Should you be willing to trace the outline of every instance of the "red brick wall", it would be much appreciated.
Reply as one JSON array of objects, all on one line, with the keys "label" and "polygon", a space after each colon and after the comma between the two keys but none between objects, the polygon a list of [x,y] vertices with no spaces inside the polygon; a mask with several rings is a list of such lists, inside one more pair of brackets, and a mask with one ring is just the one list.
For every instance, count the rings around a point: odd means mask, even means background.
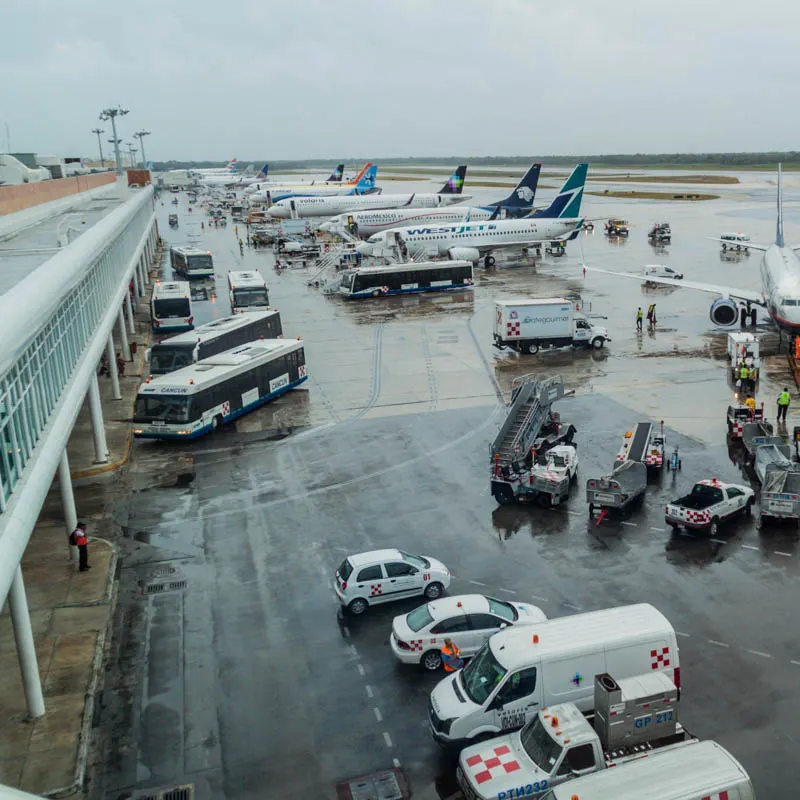
[{"label": "red brick wall", "polygon": [[114,182],[116,178],[115,172],[108,172],[46,181],[16,186],[0,186],[0,215],[8,214]]}]

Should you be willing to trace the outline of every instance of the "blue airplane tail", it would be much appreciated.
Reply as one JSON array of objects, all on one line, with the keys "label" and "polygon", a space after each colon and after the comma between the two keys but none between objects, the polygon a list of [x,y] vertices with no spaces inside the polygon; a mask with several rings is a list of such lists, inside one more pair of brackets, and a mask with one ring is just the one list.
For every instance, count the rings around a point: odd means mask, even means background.
[{"label": "blue airplane tail", "polygon": [[358,194],[371,193],[375,188],[375,184],[378,165],[371,165],[365,172],[359,181],[355,188],[355,193]]},{"label": "blue airplane tail", "polygon": [[327,179],[327,182],[341,182],[342,180],[344,169],[344,164],[339,164],[336,168]]},{"label": "blue airplane tail", "polygon": [[544,218],[568,218],[572,219],[580,217],[580,208],[589,164],[580,163],[574,169],[549,207],[535,211],[528,216]]},{"label": "blue airplane tail", "polygon": [[467,167],[466,165],[460,165],[456,170],[448,179],[445,183],[443,187],[439,190],[439,194],[461,194],[465,178]]},{"label": "blue airplane tail", "polygon": [[527,171],[509,196],[495,204],[491,204],[511,210],[532,209],[541,170],[541,163],[534,163]]},{"label": "blue airplane tail", "polygon": [[256,176],[258,179],[266,180],[268,175],[269,165],[265,164],[260,171]]}]

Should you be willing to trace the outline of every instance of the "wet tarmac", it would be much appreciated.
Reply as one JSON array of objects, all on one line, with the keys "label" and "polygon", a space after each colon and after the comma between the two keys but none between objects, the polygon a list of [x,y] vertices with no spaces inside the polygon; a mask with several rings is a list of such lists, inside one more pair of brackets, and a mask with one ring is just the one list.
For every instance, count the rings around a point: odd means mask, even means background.
[{"label": "wet tarmac", "polygon": [[[136,790],[193,784],[198,798],[332,797],[338,780],[400,765],[418,797],[446,796],[453,788],[453,762],[436,747],[426,727],[427,696],[439,677],[397,665],[387,643],[392,618],[416,603],[378,606],[358,620],[340,616],[331,587],[334,569],[348,553],[392,545],[441,558],[456,575],[450,593],[477,591],[537,604],[551,617],[624,603],[651,602],[666,614],[680,634],[683,685],[682,721],[697,736],[719,740],[745,765],[760,796],[791,797],[796,777],[794,752],[800,736],[800,656],[794,612],[800,556],[794,528],[756,528],[754,519],[734,520],[713,540],[666,531],[663,505],[705,476],[745,482],[737,452],[725,443],[725,409],[732,396],[723,335],[708,327],[708,297],[680,290],[649,294],[639,284],[581,271],[581,261],[628,271],[658,261],[681,267],[691,279],[758,286],[757,254],[736,263],[721,262],[716,245],[703,237],[742,228],[757,241],[770,238],[771,228],[747,189],[740,200],[692,204],[622,203],[587,198],[587,213],[632,219],[631,240],[617,247],[597,231],[570,244],[567,258],[537,262],[503,260],[494,271],[478,270],[474,293],[347,303],[305,286],[309,271],[274,272],[270,250],[238,250],[234,228],[203,230],[181,196],[179,230],[166,228],[169,199],[159,211],[161,234],[173,244],[190,240],[214,251],[217,275],[214,298],[194,304],[198,322],[228,314],[225,271],[256,266],[264,273],[287,336],[303,336],[310,376],[306,387],[189,446],[137,442],[116,513],[125,533],[117,617],[105,693],[97,724],[102,756],[92,773],[91,796],[117,798]],[[514,376],[558,372],[577,395],[560,403],[562,417],[578,426],[580,480],[567,505],[554,510],[497,506],[489,493],[489,444],[504,416],[502,404]],[[533,356],[499,353],[490,346],[493,298],[514,294],[559,295],[578,291],[609,329],[613,341],[602,353],[561,351]],[[667,422],[667,446],[680,445],[683,470],[652,479],[643,508],[599,525],[590,523],[581,487],[586,479],[608,469],[625,430],[644,417]],[[769,407],[788,375],[783,357],[767,358],[761,392]],[[645,239],[650,223],[662,218],[671,221],[676,244],[656,256]],[[634,327],[635,306],[658,302],[658,330],[637,338]],[[767,347],[778,348],[775,335],[766,332]],[[769,188],[750,178],[755,193]]]}]

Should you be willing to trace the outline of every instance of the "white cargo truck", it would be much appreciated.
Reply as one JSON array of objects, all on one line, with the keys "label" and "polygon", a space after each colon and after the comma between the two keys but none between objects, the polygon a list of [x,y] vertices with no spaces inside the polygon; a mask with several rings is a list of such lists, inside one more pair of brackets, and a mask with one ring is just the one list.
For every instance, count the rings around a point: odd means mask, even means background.
[{"label": "white cargo truck", "polygon": [[494,346],[500,349],[510,347],[521,353],[536,354],[541,347],[553,347],[580,346],[600,349],[610,340],[607,330],[603,327],[595,326],[576,308],[574,303],[565,298],[545,298],[539,299],[519,298],[495,301]]}]

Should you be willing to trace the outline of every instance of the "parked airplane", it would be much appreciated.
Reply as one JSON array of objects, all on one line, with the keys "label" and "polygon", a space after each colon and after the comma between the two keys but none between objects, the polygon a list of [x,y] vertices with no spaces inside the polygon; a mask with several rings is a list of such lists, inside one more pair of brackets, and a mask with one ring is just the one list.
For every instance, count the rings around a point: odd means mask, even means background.
[{"label": "parked airplane", "polygon": [[378,167],[369,163],[350,181],[313,184],[305,184],[278,186],[269,185],[251,194],[251,199],[255,202],[265,202],[272,205],[284,199],[295,197],[330,196],[337,195],[367,194],[380,193],[380,189],[375,186],[375,178]]},{"label": "parked airplane", "polygon": [[267,179],[269,165],[265,164],[256,176],[252,176],[232,173],[225,175],[211,175],[200,179],[199,183],[204,186],[211,187],[218,186],[236,188],[246,186]]},{"label": "parked airplane", "polygon": [[481,221],[503,217],[521,216],[531,211],[537,187],[541,167],[538,163],[531,166],[508,197],[503,200],[477,207],[440,208],[420,209],[407,206],[395,209],[360,211],[339,214],[319,226],[322,231],[346,231],[353,235],[367,238],[373,234],[388,229],[428,223],[444,224],[465,221]]},{"label": "parked airplane", "polygon": [[271,217],[284,219],[326,216],[347,212],[371,209],[410,208],[433,208],[452,205],[472,198],[461,194],[467,165],[462,165],[450,176],[438,193],[385,194],[366,196],[345,196],[297,197],[282,200],[269,207],[268,212]]},{"label": "parked airplane", "polygon": [[235,173],[238,167],[238,159],[234,158],[221,168],[217,167],[213,168],[203,168],[186,170],[189,176],[198,176],[219,175]]},{"label": "parked airplane", "polygon": [[426,256],[442,255],[454,260],[467,260],[477,263],[483,256],[484,266],[491,267],[496,262],[492,252],[499,249],[519,248],[542,241],[551,241],[576,236],[585,220],[578,216],[588,167],[585,163],[577,166],[549,207],[522,219],[500,220],[472,223],[395,228],[371,236],[367,242],[357,245],[356,249],[363,254],[384,256],[388,253],[399,252],[401,257],[415,256],[421,252]]},{"label": "parked airplane", "polygon": [[[299,184],[314,186],[331,184],[342,184],[344,169],[344,164],[339,164],[333,171],[329,177],[323,181],[312,180],[309,184]],[[266,190],[286,186],[279,182],[266,180],[250,185],[245,190],[245,194],[249,196],[262,189]]]},{"label": "parked airplane", "polygon": [[[764,252],[760,266],[761,289],[745,289],[666,278],[648,278],[648,282],[680,287],[720,295],[710,306],[709,315],[712,322],[721,327],[733,326],[740,321],[744,325],[748,319],[753,326],[757,321],[757,305],[765,308],[768,315],[778,327],[793,334],[800,334],[800,260],[796,252],[800,246],[787,246],[783,236],[782,170],[779,164],[777,190],[777,218],[775,243],[768,245],[760,245],[748,242],[748,248]],[[642,280],[642,276],[586,266],[588,270]]]}]

